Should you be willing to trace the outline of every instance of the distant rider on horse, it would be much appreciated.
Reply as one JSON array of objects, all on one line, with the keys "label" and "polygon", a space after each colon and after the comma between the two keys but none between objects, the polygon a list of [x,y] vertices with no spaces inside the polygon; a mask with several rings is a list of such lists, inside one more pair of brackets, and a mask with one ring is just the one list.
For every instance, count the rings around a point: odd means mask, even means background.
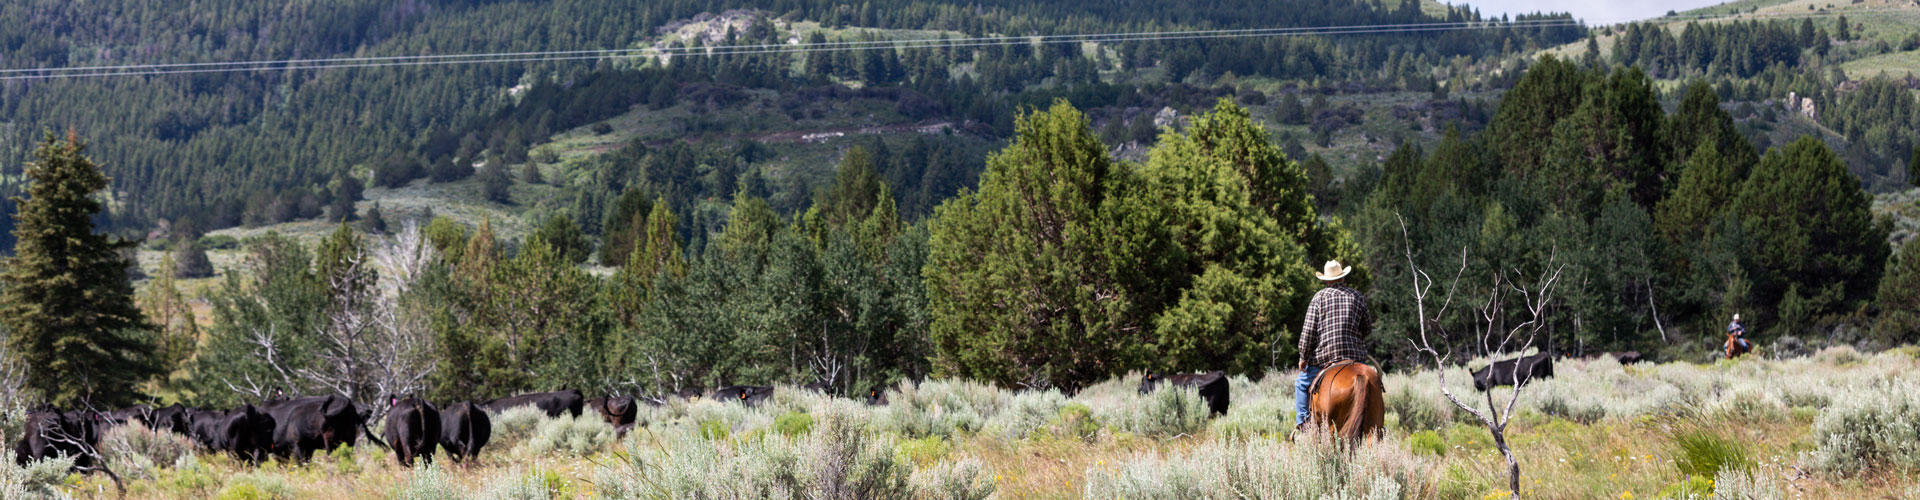
[{"label": "distant rider on horse", "polygon": [[1313,296],[1307,311],[1298,346],[1300,374],[1295,385],[1296,407],[1296,427],[1303,427],[1308,420],[1310,388],[1320,371],[1333,363],[1344,361],[1358,362],[1368,358],[1364,339],[1372,332],[1373,321],[1366,296],[1345,285],[1345,279],[1352,270],[1350,266],[1343,266],[1337,261],[1328,261],[1316,276],[1326,286]]},{"label": "distant rider on horse", "polygon": [[1746,331],[1742,322],[1740,315],[1736,313],[1727,328],[1727,333],[1732,340],[1737,341],[1742,352],[1750,350],[1751,346],[1749,342],[1745,337]]}]

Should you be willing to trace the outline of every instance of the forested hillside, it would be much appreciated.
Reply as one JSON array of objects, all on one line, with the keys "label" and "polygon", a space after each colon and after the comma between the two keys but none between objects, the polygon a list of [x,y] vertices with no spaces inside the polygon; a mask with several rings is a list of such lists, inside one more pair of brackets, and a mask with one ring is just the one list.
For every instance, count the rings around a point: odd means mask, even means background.
[{"label": "forested hillside", "polygon": [[[358,184],[397,185],[420,176],[443,182],[470,176],[476,163],[520,164],[553,134],[623,114],[630,108],[659,109],[683,102],[722,110],[760,92],[777,92],[787,114],[806,112],[787,101],[836,101],[850,97],[824,86],[845,82],[897,104],[897,119],[951,121],[962,134],[1000,141],[1009,135],[1015,108],[1069,95],[1086,107],[1204,103],[1219,87],[1205,83],[1226,73],[1430,90],[1434,77],[1422,69],[1461,55],[1476,60],[1568,41],[1582,34],[1576,26],[1341,37],[1341,44],[1313,37],[1137,42],[1093,45],[1026,45],[690,58],[669,66],[629,60],[322,70],[286,70],[99,78],[8,80],[0,94],[0,122],[8,125],[0,156],[21,158],[43,130],[73,128],[94,139],[94,150],[116,180],[112,228],[143,233],[161,220],[191,232],[319,217],[352,218],[353,204]],[[274,6],[245,2],[198,2],[184,8],[139,2],[37,2],[8,6],[4,66],[8,70],[161,62],[176,63],[617,48],[681,44],[716,45],[915,36],[1028,35],[1218,28],[1357,25],[1474,20],[1470,11],[1423,12],[1420,4],[1340,0],[1296,9],[1274,9],[1248,1],[1195,9],[1175,4],[1120,8],[1078,3],[965,4],[919,1],[848,6],[824,2],[742,4],[704,37],[681,37],[673,30],[720,13],[704,2],[652,2],[635,6],[588,2],[319,2]],[[577,179],[582,222],[600,218],[599,199],[616,196],[630,184],[655,183],[684,211],[694,199],[730,195],[758,157],[719,140],[663,167],[669,170],[693,170],[692,157],[735,158],[705,186],[688,186],[679,174],[607,175]],[[977,157],[931,175],[889,171],[901,193],[916,193],[910,213],[921,214],[973,178]],[[804,200],[818,180],[785,187]],[[653,146],[625,157],[648,158]],[[978,145],[960,156],[978,157]]]},{"label": "forested hillside", "polygon": [[[886,5],[772,2],[722,10],[682,1],[616,8],[589,2],[218,4],[166,10],[135,2],[18,6],[7,68],[642,47],[669,50],[642,57],[550,62],[6,80],[0,103],[20,155],[48,129],[72,129],[114,181],[99,221],[106,230],[144,237],[142,294],[171,371],[143,389],[212,402],[234,402],[274,386],[317,387],[286,375],[328,363],[368,313],[406,319],[377,328],[422,350],[385,365],[417,389],[448,397],[566,386],[662,391],[743,381],[825,381],[845,390],[944,373],[1014,385],[1074,387],[1139,369],[1261,371],[1283,363],[1311,285],[1301,270],[1328,258],[1357,263],[1382,312],[1373,350],[1390,369],[1410,360],[1407,251],[1421,268],[1445,268],[1466,250],[1465,274],[1498,277],[1551,265],[1569,266],[1548,350],[1572,354],[1633,349],[1685,358],[1702,353],[1725,315],[1747,313],[1765,339],[1796,349],[1836,342],[1874,348],[1912,340],[1911,320],[1887,310],[1908,299],[1888,244],[1912,232],[1869,193],[1906,183],[1914,100],[1892,77],[1855,82],[1820,71],[1866,53],[1844,41],[1838,16],[1704,22],[1684,31],[1652,23],[1588,30],[1557,14],[1497,20],[1434,4],[1329,0],[1284,10],[1247,2],[1215,6],[910,2]],[[893,46],[899,40],[1250,28],[1426,24],[1472,28],[1309,36]],[[700,55],[700,47],[799,46],[855,42],[883,48]],[[1837,103],[1810,114],[1786,106],[1784,93]],[[1477,311],[1458,309],[1440,321],[1465,324]],[[1571,58],[1534,54],[1583,47]]]}]

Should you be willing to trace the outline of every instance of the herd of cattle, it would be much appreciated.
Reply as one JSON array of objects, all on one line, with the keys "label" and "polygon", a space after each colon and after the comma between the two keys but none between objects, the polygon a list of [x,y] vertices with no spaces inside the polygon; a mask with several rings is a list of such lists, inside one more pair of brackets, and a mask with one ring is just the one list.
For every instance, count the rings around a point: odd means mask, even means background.
[{"label": "herd of cattle", "polygon": [[[588,399],[578,390],[524,394],[481,402],[461,401],[439,406],[415,397],[387,396],[384,432],[377,435],[369,428],[374,416],[372,409],[340,396],[277,398],[224,411],[189,407],[178,404],[157,408],[142,405],[111,411],[67,410],[45,407],[28,412],[22,436],[15,444],[15,463],[23,466],[31,461],[59,456],[75,457],[75,470],[93,470],[102,438],[113,428],[134,421],[156,431],[172,432],[188,438],[206,452],[224,453],[256,465],[270,457],[303,462],[314,454],[357,442],[362,435],[374,443],[392,450],[400,464],[411,467],[416,458],[430,461],[438,449],[457,462],[475,458],[491,438],[493,414],[520,407],[534,407],[549,417],[581,416],[589,407],[622,436],[635,425],[639,405],[661,406],[671,399],[696,399],[704,397],[756,406],[773,396],[773,386],[730,386],[708,393],[694,388],[659,397],[612,396]],[[886,405],[885,392],[874,388],[865,393],[868,404]],[[824,385],[808,385],[807,389],[824,391]]]},{"label": "herd of cattle", "polygon": [[[706,393],[693,388],[662,397],[613,396],[587,399],[577,390],[524,394],[475,403],[467,400],[440,406],[419,398],[388,396],[384,432],[377,436],[369,428],[373,411],[338,395],[272,399],[224,411],[176,405],[158,408],[139,406],[112,411],[39,409],[29,412],[24,432],[15,446],[16,464],[62,455],[75,457],[75,469],[92,470],[102,436],[115,426],[137,421],[148,428],[183,435],[208,452],[224,453],[256,465],[270,457],[305,462],[314,453],[357,442],[363,431],[370,441],[392,450],[400,464],[411,467],[416,458],[430,461],[438,449],[457,462],[475,458],[492,436],[491,415],[517,407],[534,407],[551,417],[582,415],[589,407],[622,436],[635,425],[639,405],[659,406],[671,399],[696,399],[701,397],[756,406],[773,396],[773,386],[730,386]],[[1138,388],[1143,395],[1163,385],[1197,390],[1213,416],[1226,414],[1230,403],[1228,376],[1223,371],[1195,374],[1147,374]],[[1472,372],[1475,388],[1482,391],[1553,376],[1553,358],[1545,353],[1500,361]],[[887,405],[886,392],[871,388],[864,395],[869,405]],[[1638,352],[1602,354],[1625,364],[1643,361]],[[804,389],[825,392],[823,385],[808,385]]]}]

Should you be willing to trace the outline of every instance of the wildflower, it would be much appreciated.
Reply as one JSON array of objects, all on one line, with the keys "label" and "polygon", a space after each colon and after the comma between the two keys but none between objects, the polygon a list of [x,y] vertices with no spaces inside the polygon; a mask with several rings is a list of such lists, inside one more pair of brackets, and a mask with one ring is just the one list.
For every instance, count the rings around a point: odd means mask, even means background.
[{"label": "wildflower", "polygon": [[1629,490],[1627,491],[1623,491],[1617,498],[1621,500],[1630,500],[1634,498],[1633,493]]}]

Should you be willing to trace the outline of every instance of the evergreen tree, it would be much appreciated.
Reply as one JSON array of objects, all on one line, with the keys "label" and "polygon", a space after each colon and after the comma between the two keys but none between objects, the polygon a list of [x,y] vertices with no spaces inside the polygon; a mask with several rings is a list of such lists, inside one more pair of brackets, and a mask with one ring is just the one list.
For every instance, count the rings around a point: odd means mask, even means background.
[{"label": "evergreen tree", "polygon": [[653,203],[653,210],[646,219],[642,243],[635,246],[632,254],[625,266],[648,283],[663,276],[674,277],[684,275],[685,265],[682,255],[683,244],[679,239],[677,229],[677,218],[663,198]]},{"label": "evergreen tree", "polygon": [[512,184],[512,179],[507,170],[505,160],[498,156],[491,156],[479,173],[481,183],[482,195],[488,201],[503,204],[512,204],[510,189]]},{"label": "evergreen tree", "polygon": [[15,197],[14,255],[6,259],[0,275],[0,325],[4,325],[10,349],[29,370],[25,386],[55,405],[89,404],[111,407],[136,400],[136,385],[160,373],[151,336],[154,329],[134,303],[132,286],[126,272],[129,264],[120,252],[137,244],[94,232],[93,217],[105,208],[95,196],[109,187],[110,179],[84,153],[85,147],[71,131],[62,141],[49,132],[33,153],[37,161],[28,164],[26,197]]},{"label": "evergreen tree", "polygon": [[199,244],[198,240],[188,239],[182,239],[174,243],[175,251],[167,257],[176,265],[174,271],[168,274],[175,278],[188,279],[209,277],[215,275],[215,270],[210,262],[206,250]]},{"label": "evergreen tree", "polygon": [[1920,343],[1920,236],[1908,240],[1891,260],[1877,292],[1876,305],[1881,312],[1873,328],[1874,337],[1883,345],[1890,346]]},{"label": "evergreen tree", "polygon": [[138,301],[143,312],[159,330],[155,355],[163,369],[178,367],[190,359],[199,337],[199,330],[192,306],[178,288],[175,276],[179,272],[174,255],[167,255],[162,257],[159,270]]},{"label": "evergreen tree", "polygon": [[[1194,117],[1189,132],[1164,134],[1142,169],[1144,188],[1122,196],[1120,214],[1129,215],[1118,230],[1121,242],[1139,245],[1136,265],[1119,267],[1119,282],[1133,284],[1128,294],[1152,316],[1152,334],[1133,366],[1156,370],[1198,370],[1225,369],[1233,373],[1258,373],[1270,367],[1277,350],[1290,359],[1293,343],[1284,335],[1303,314],[1312,284],[1308,282],[1309,255],[1352,262],[1358,255],[1333,255],[1310,201],[1307,173],[1283,156],[1245,110],[1222,98],[1211,112]],[[1162,241],[1173,248],[1159,248]]]},{"label": "evergreen tree", "polygon": [[383,212],[379,203],[375,202],[361,222],[360,226],[365,231],[372,234],[385,234],[388,228]]},{"label": "evergreen tree", "polygon": [[1816,137],[1804,137],[1764,155],[1734,202],[1752,244],[1754,295],[1757,318],[1767,319],[1777,314],[1783,328],[1806,328],[1823,316],[1851,310],[1874,292],[1889,251],[1881,230],[1874,222],[1870,210],[1871,200],[1840,158]]},{"label": "evergreen tree", "polygon": [[1851,22],[1843,15],[1837,17],[1836,24],[1835,39],[1842,41],[1853,41]]},{"label": "evergreen tree", "polygon": [[559,214],[553,214],[528,237],[529,245],[536,241],[546,245],[565,261],[574,264],[584,263],[591,254],[591,243],[572,218]]},{"label": "evergreen tree", "polygon": [[1094,136],[1083,115],[1062,100],[1049,109],[1022,116],[1016,122],[1017,135],[1008,147],[990,156],[977,193],[964,191],[935,210],[925,281],[932,320],[930,334],[936,349],[936,374],[972,378],[1008,386],[1027,385],[1076,387],[1120,373],[1119,351],[1137,346],[1144,321],[1134,316],[1127,296],[1108,274],[1123,263],[1112,252],[1147,252],[1110,241],[1106,222],[1119,215],[1105,205],[1113,185],[1129,174],[1124,165],[1115,163]]},{"label": "evergreen tree", "polygon": [[357,216],[355,203],[363,199],[364,186],[356,177],[349,175],[341,175],[336,177],[332,194],[332,200],[327,209],[328,222],[343,222],[355,220]]},{"label": "evergreen tree", "polygon": [[1912,152],[1912,156],[1910,160],[1907,172],[1909,183],[1916,187],[1920,187],[1920,147],[1915,147]]},{"label": "evergreen tree", "polygon": [[544,183],[543,177],[537,162],[529,162],[523,165],[521,183],[529,185],[536,185]]}]

